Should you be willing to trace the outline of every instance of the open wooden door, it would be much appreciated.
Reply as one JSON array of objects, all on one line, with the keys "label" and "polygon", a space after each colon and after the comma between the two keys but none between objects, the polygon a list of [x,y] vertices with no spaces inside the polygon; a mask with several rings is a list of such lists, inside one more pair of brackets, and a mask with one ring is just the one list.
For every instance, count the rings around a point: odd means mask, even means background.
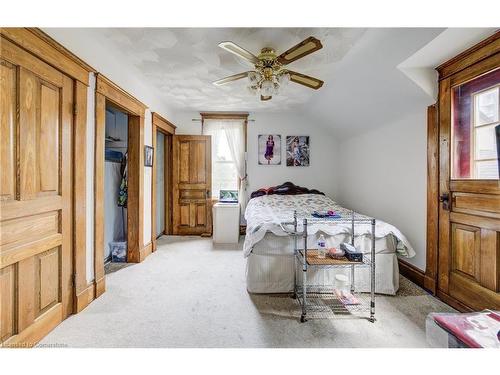
[{"label": "open wooden door", "polygon": [[211,136],[177,135],[173,135],[173,234],[182,235],[199,235],[211,233],[210,213],[211,205]]},{"label": "open wooden door", "polygon": [[32,346],[73,311],[72,208],[72,165],[73,81],[69,78],[40,60],[6,40],[2,39],[0,61],[0,125],[1,137],[0,158],[1,164],[0,201],[0,340],[3,346]]},{"label": "open wooden door", "polygon": [[453,64],[440,68],[439,120],[440,132],[439,223],[438,291],[438,295],[446,301],[462,310],[500,309],[500,186],[498,176],[498,165],[495,129],[500,123],[500,51],[500,39],[497,38],[489,48],[490,57],[483,59],[487,52],[479,50],[480,60],[463,70],[463,64],[450,74]]}]

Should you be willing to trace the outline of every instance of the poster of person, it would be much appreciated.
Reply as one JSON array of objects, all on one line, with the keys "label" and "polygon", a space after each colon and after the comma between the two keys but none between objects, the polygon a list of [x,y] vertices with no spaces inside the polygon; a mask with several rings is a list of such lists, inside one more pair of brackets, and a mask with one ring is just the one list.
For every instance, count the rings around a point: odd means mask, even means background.
[{"label": "poster of person", "polygon": [[276,134],[267,134],[265,135],[258,135],[258,161],[259,165],[281,165],[281,136]]},{"label": "poster of person", "polygon": [[310,155],[309,136],[286,136],[286,166],[309,166],[310,160]]}]

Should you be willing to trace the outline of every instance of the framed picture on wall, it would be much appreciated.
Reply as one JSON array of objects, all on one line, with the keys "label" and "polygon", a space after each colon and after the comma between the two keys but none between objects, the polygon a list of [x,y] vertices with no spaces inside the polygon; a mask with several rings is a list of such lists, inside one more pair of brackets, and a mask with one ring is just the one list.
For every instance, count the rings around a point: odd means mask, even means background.
[{"label": "framed picture on wall", "polygon": [[309,136],[286,136],[286,166],[310,166],[310,151]]},{"label": "framed picture on wall", "polygon": [[146,145],[144,149],[144,166],[148,167],[152,167],[153,165],[153,155],[154,151],[153,147],[149,146]]},{"label": "framed picture on wall", "polygon": [[258,165],[281,165],[281,136],[276,134],[266,134],[258,136]]}]

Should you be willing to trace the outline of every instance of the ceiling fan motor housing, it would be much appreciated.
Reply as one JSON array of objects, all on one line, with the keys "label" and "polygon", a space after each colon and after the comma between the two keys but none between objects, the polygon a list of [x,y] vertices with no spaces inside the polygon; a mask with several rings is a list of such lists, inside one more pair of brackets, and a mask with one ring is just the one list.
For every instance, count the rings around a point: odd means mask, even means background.
[{"label": "ceiling fan motor housing", "polygon": [[258,71],[262,71],[263,75],[266,79],[272,79],[272,74],[281,71],[282,66],[277,60],[277,56],[275,50],[267,47],[262,49],[258,57],[259,61],[259,64],[256,64],[255,67]]}]

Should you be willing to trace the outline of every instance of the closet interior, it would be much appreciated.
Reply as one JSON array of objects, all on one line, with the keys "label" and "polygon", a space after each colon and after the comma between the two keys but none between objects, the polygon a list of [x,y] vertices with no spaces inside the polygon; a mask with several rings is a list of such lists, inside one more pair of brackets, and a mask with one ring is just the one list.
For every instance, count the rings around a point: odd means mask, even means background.
[{"label": "closet interior", "polygon": [[126,262],[127,256],[127,162],[128,140],[128,115],[120,110],[110,105],[106,105],[105,132],[105,149],[104,212],[105,233],[104,234],[104,258],[106,264],[111,261],[116,262]]}]

